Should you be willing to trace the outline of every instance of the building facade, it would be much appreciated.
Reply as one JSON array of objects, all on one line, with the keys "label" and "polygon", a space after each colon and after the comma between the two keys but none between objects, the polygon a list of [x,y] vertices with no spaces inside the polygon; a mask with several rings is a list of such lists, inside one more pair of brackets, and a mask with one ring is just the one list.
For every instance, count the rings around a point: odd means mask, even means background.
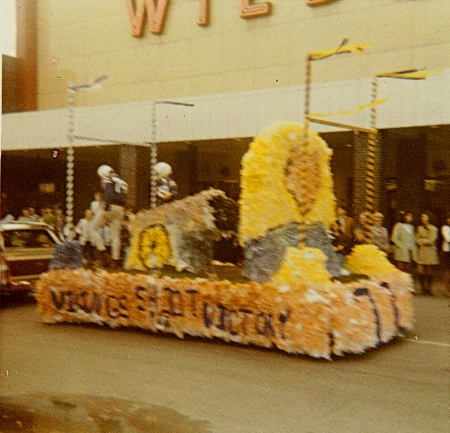
[{"label": "building facade", "polygon": [[[450,64],[450,3],[445,0],[410,1],[398,0],[275,0],[268,2],[257,0],[112,0],[106,3],[102,0],[42,0],[34,2],[36,86],[36,111],[3,115],[2,150],[2,185],[19,201],[28,202],[39,195],[39,201],[55,199],[66,192],[64,173],[68,147],[75,147],[75,216],[80,216],[97,188],[96,167],[104,162],[114,165],[131,184],[131,202],[138,208],[149,207],[150,143],[157,142],[159,159],[172,163],[182,196],[210,186],[221,188],[234,198],[238,198],[240,160],[252,138],[273,122],[283,120],[304,122],[305,118],[305,84],[308,77],[305,61],[309,53],[344,45],[363,44],[363,52],[339,54],[312,62],[310,112],[331,114],[326,120],[369,128],[374,125],[380,130],[376,144],[375,207],[389,216],[393,224],[397,210],[411,209],[417,213],[429,208],[440,216],[448,209],[450,162],[449,124]],[[332,164],[337,200],[355,214],[365,210],[367,171],[367,133],[312,123],[334,151]],[[431,73],[423,80],[374,77],[385,72],[424,69]],[[76,91],[69,114],[68,88],[92,83],[106,75],[100,90]],[[21,190],[17,192],[17,165],[23,167]],[[373,109],[363,107],[374,100],[385,101]],[[55,193],[44,188],[53,183]],[[24,167],[40,166],[37,172]],[[75,137],[68,137],[72,125]]]}]

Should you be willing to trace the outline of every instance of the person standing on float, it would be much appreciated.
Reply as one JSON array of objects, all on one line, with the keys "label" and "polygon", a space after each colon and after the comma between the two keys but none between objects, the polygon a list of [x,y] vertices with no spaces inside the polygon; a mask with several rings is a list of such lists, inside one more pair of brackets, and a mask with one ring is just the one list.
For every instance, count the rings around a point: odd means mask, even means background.
[{"label": "person standing on float", "polygon": [[434,267],[439,264],[439,258],[436,244],[438,236],[438,228],[430,223],[430,218],[428,214],[422,213],[420,217],[421,225],[417,227],[416,236],[416,244],[418,249],[417,254],[417,269],[422,290],[424,294],[432,295],[432,291],[431,289],[434,276]]},{"label": "person standing on float", "polygon": [[98,168],[97,173],[101,180],[101,184],[104,191],[105,215],[109,223],[109,230],[111,242],[111,249],[112,267],[119,267],[121,256],[121,228],[125,213],[124,207],[126,203],[126,193],[128,186],[116,173],[111,166],[103,165]]},{"label": "person standing on float", "polygon": [[159,162],[154,165],[154,170],[157,177],[156,192],[156,198],[157,200],[156,205],[159,206],[164,204],[169,203],[175,200],[178,194],[178,188],[176,182],[171,178],[172,170],[171,166],[164,162]]}]

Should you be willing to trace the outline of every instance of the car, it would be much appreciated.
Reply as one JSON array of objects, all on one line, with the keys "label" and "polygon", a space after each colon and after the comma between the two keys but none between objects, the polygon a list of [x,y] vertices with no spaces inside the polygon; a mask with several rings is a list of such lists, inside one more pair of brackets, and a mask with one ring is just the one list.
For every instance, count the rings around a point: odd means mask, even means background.
[{"label": "car", "polygon": [[0,293],[3,294],[26,291],[34,289],[34,284],[42,273],[48,271],[50,262],[53,256],[56,247],[61,241],[54,230],[48,225],[44,223],[21,222],[14,221],[0,224],[0,266],[1,280]]}]

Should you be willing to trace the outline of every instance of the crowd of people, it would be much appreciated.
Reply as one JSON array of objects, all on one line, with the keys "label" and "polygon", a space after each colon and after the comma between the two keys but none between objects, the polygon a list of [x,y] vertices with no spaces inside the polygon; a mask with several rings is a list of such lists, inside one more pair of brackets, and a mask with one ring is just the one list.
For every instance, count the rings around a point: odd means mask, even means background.
[{"label": "crowd of people", "polygon": [[388,257],[400,270],[414,275],[422,293],[432,295],[432,288],[437,266],[442,258],[444,269],[444,276],[446,287],[446,295],[450,297],[450,212],[446,218],[444,224],[439,228],[433,225],[431,213],[426,212],[420,213],[420,223],[415,227],[413,223],[413,214],[409,212],[401,212],[401,218],[393,227],[390,233],[387,228],[383,226],[384,217],[378,211],[371,216],[365,211],[358,216],[357,222],[351,217],[347,215],[347,209],[342,206],[337,209],[337,221],[331,226],[329,234],[336,252],[345,255],[350,254],[355,246],[368,243],[372,243],[385,252]]},{"label": "crowd of people", "polygon": [[[442,259],[446,289],[446,295],[450,297],[450,212],[446,217],[444,224],[439,228],[432,223],[432,215],[428,212],[421,213],[419,225],[414,226],[412,212],[401,212],[401,218],[390,231],[383,225],[384,217],[379,211],[372,214],[363,211],[356,220],[347,214],[347,210],[343,205],[336,209],[337,219],[330,227],[329,236],[336,252],[343,255],[349,255],[355,246],[370,243],[380,248],[401,271],[413,274],[422,293],[431,295],[437,266]],[[41,207],[39,216],[33,207],[24,207],[16,221],[27,222],[43,222],[53,227],[61,240],[72,240],[74,231],[79,242],[83,245],[84,259],[86,263],[106,267],[118,267],[125,260],[130,241],[130,223],[135,217],[134,208],[126,203],[128,186],[109,165],[101,165],[97,172],[103,192],[96,192],[89,208],[84,211],[84,216],[77,223],[75,227],[69,227],[61,205],[52,206],[48,205]],[[156,191],[156,207],[177,199],[178,190],[176,182],[171,178],[172,168],[168,163],[159,162],[152,168],[157,178]]]},{"label": "crowd of people", "polygon": [[[41,207],[39,215],[34,207],[25,207],[21,209],[21,215],[15,220],[19,222],[41,222],[50,225],[57,233],[61,240],[65,240],[68,235],[66,220],[62,205],[59,204],[53,205],[48,204]],[[11,220],[15,218],[11,215],[5,215],[6,220]]]}]

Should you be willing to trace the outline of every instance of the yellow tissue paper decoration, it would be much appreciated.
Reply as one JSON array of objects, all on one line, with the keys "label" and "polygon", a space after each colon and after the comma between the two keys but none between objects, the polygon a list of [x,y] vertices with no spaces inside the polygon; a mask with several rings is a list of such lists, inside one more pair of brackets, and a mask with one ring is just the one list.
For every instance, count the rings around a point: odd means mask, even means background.
[{"label": "yellow tissue paper decoration", "polygon": [[272,282],[278,287],[280,291],[294,290],[301,291],[305,291],[309,288],[320,288],[321,291],[330,291],[332,287],[330,275],[326,268],[325,264],[328,259],[326,255],[319,249],[307,247],[300,249],[288,247],[285,254],[281,267],[277,274],[272,278]]},{"label": "yellow tissue paper decoration", "polygon": [[388,261],[386,254],[374,245],[370,244],[362,245],[355,246],[352,253],[346,257],[346,260],[344,266],[349,272],[356,274],[362,274],[370,276],[385,275],[392,273],[396,270],[395,266]]},{"label": "yellow tissue paper decoration", "polygon": [[[127,264],[129,268],[146,272],[135,274],[85,270],[53,270],[40,276],[35,295],[40,315],[46,323],[67,322],[136,327],[154,332],[172,333],[181,338],[190,335],[265,347],[276,347],[289,353],[306,354],[327,359],[346,353],[362,353],[413,329],[413,278],[395,268],[383,252],[373,245],[357,245],[346,260],[345,267],[356,276],[348,283],[338,280],[332,281],[326,266],[327,257],[320,249],[309,247],[287,247],[280,269],[268,283],[235,283],[197,278],[172,279],[149,274],[149,270],[177,260],[177,256],[187,244],[182,242],[185,236],[212,241],[219,232],[214,223],[207,192],[139,214],[133,224],[133,235]],[[293,223],[315,224],[320,222],[327,228],[335,219],[335,200],[330,165],[331,151],[317,134],[309,130],[307,138],[302,126],[296,123],[280,122],[267,129],[254,140],[243,160],[241,206],[239,235],[242,245],[267,234],[269,230]]]},{"label": "yellow tissue paper decoration", "polygon": [[[304,130],[301,124],[290,122],[278,122],[262,132],[250,145],[249,151],[245,155],[242,161],[241,180],[242,191],[240,201],[240,223],[239,232],[240,240],[243,245],[250,240],[263,236],[271,229],[291,223],[321,223],[327,228],[335,218],[335,198],[333,190],[333,182],[330,166],[332,151],[315,131],[308,131],[307,142],[303,147],[304,137]],[[300,180],[301,176],[291,176],[288,183],[288,172],[291,160],[299,150],[306,153],[307,163],[297,168],[301,170],[305,170],[309,178],[319,177],[320,181],[314,183],[314,191],[310,190],[306,191],[304,196],[300,198],[296,192],[301,190]],[[300,210],[299,199],[303,201],[302,205],[307,211],[303,216]],[[307,187],[311,189],[312,182]],[[297,181],[299,185],[293,185]]]},{"label": "yellow tissue paper decoration", "polygon": [[333,280],[330,293],[326,295],[312,283],[302,284],[307,289],[303,294],[296,290],[282,291],[272,283],[262,285],[253,282],[232,284],[228,281],[214,281],[203,279],[174,279],[167,277],[160,278],[143,273],[137,274],[97,272],[84,269],[71,270],[54,270],[42,275],[38,283],[35,295],[40,316],[47,323],[95,323],[112,327],[126,326],[155,332],[170,333],[182,338],[186,335],[209,338],[217,338],[242,344],[250,344],[262,347],[276,347],[290,353],[302,353],[331,360],[331,354],[362,353],[407,332],[413,328],[413,282],[410,275],[398,271],[382,277],[372,277],[345,284]]}]

